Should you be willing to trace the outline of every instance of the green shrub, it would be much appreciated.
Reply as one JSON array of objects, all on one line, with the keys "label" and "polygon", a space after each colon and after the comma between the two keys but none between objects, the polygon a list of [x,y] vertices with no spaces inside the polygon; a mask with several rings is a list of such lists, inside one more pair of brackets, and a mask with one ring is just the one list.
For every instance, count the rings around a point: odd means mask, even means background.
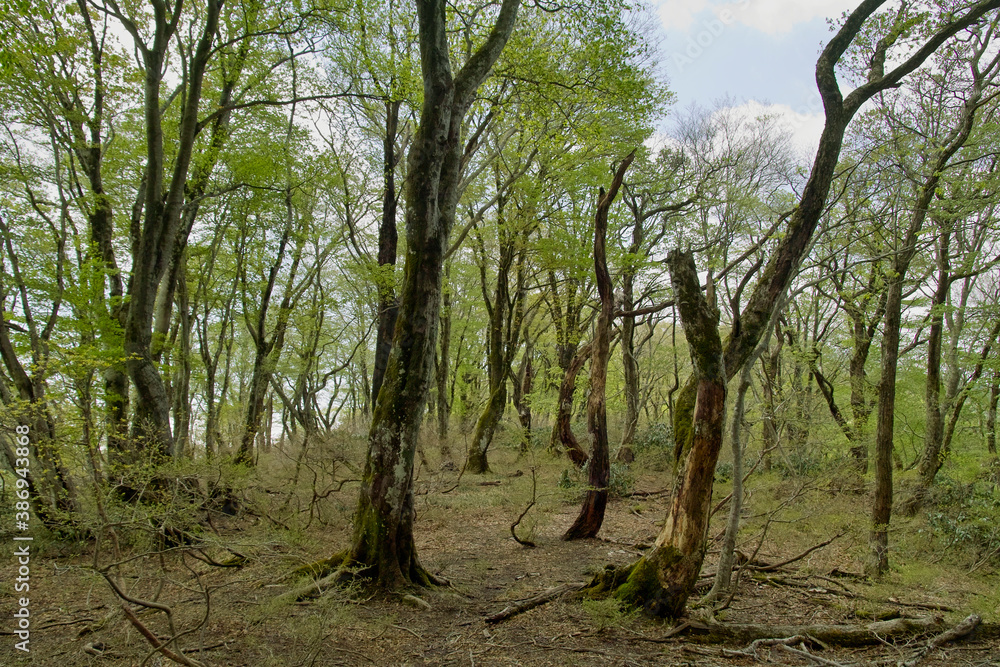
[{"label": "green shrub", "polygon": [[674,446],[674,440],[672,427],[668,423],[658,422],[649,425],[645,430],[637,434],[633,444],[633,450],[638,454],[648,451],[672,451]]},{"label": "green shrub", "polygon": [[928,511],[928,523],[935,536],[944,541],[946,548],[958,547],[972,550],[981,557],[991,554],[1000,557],[1000,496],[989,479],[979,479],[969,484],[962,484],[950,478],[940,478],[933,497],[934,507]]}]

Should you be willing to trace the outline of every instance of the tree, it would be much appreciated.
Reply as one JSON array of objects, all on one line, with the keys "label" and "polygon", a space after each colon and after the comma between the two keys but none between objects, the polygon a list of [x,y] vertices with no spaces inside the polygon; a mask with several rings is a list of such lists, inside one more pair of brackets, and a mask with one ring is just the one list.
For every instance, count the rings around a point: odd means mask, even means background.
[{"label": "tree", "polygon": [[[487,38],[453,76],[446,21],[446,9],[443,0],[416,0],[424,94],[419,123],[407,156],[406,228],[407,252],[393,345],[369,433],[369,446],[354,523],[352,545],[344,555],[330,562],[340,567],[358,567],[381,588],[394,589],[410,584],[427,585],[437,580],[419,564],[413,537],[413,467],[418,435],[431,379],[441,299],[442,269],[457,206],[463,145],[461,139],[463,120],[477,92],[513,32],[520,0],[504,0]],[[329,576],[342,576],[343,568]]]},{"label": "tree", "polygon": [[[643,558],[626,568],[603,573],[589,586],[589,594],[609,593],[631,605],[653,602],[664,615],[677,616],[683,609],[696,583],[705,551],[705,532],[715,464],[722,435],[721,406],[716,407],[725,391],[725,379],[731,378],[749,360],[772,316],[773,310],[793,277],[825,207],[848,123],[867,100],[900,82],[952,36],[1000,6],[1000,0],[979,2],[960,15],[948,15],[932,29],[927,39],[887,73],[884,69],[890,47],[908,36],[914,22],[901,14],[880,16],[886,28],[871,40],[872,52],[864,82],[846,96],[842,96],[835,67],[885,0],[866,0],[847,16],[819,57],[816,69],[817,84],[824,103],[826,121],[810,176],[783,237],[761,273],[760,278],[721,349],[721,364],[715,357],[714,338],[706,325],[700,348],[691,352],[699,357],[699,371],[688,382],[688,405],[681,411],[675,433],[686,456],[666,521],[654,547]],[[707,316],[690,313],[685,323],[686,335],[689,322],[705,323]]]},{"label": "tree", "polygon": [[594,256],[596,280],[600,297],[600,310],[596,321],[591,362],[591,378],[587,409],[588,432],[591,438],[591,450],[588,469],[588,490],[578,517],[563,536],[564,541],[596,536],[602,526],[607,501],[610,470],[605,393],[608,361],[610,352],[611,326],[615,309],[612,280],[607,266],[606,243],[609,210],[620,189],[625,173],[635,157],[634,150],[620,163],[607,193],[602,187],[599,193],[594,226]]},{"label": "tree", "polygon": [[[879,576],[888,570],[888,531],[893,501],[893,490],[891,461],[894,430],[896,383],[905,276],[918,250],[920,236],[943,177],[951,162],[971,136],[979,110],[995,97],[995,93],[987,94],[987,85],[1000,71],[1000,55],[982,62],[991,41],[992,28],[985,37],[972,30],[968,64],[969,72],[967,80],[960,79],[953,84],[959,87],[954,106],[942,108],[943,123],[931,122],[941,133],[929,135],[924,164],[914,180],[916,194],[902,239],[894,253],[888,279],[881,351],[881,367],[875,440],[875,491],[871,519],[869,572]],[[917,85],[916,92],[918,99],[928,99],[922,88]],[[996,17],[990,25],[995,26]]]}]

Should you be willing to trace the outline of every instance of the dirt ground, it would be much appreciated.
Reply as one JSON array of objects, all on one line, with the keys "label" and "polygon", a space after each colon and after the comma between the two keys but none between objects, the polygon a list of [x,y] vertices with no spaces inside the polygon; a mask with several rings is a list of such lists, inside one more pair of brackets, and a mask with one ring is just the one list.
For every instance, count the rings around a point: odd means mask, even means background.
[{"label": "dirt ground", "polygon": [[[554,484],[566,464],[551,460],[533,464],[510,455],[494,462],[495,473],[482,477],[463,476],[456,488],[457,471],[422,472],[417,483],[416,539],[423,564],[452,585],[415,592],[419,599],[372,597],[360,590],[332,590],[321,599],[284,605],[273,600],[292,585],[285,575],[297,565],[327,556],[348,545],[348,521],[358,486],[353,483],[284,515],[275,492],[270,509],[216,517],[200,552],[184,545],[155,556],[126,550],[120,570],[125,594],[169,606],[174,629],[160,610],[138,611],[137,620],[162,640],[182,633],[173,645],[201,664],[217,666],[438,665],[744,665],[759,664],[894,665],[907,659],[927,637],[863,648],[812,648],[815,660],[764,647],[756,657],[733,654],[747,644],[708,645],[689,634],[667,637],[674,624],[624,610],[609,601],[581,601],[567,596],[493,625],[483,619],[510,603],[566,582],[584,582],[607,564],[625,564],[637,559],[654,540],[665,513],[667,493],[612,499],[600,538],[569,543],[559,540],[579,510],[573,493]],[[942,616],[949,627],[963,618],[998,577],[981,569],[973,577],[945,576],[944,565],[926,567],[941,574],[918,586],[903,573],[878,584],[842,574],[861,571],[863,514],[839,508],[834,519],[816,519],[838,495],[819,487],[785,505],[774,501],[793,485],[750,494],[740,550],[757,550],[756,560],[776,564],[842,532],[841,538],[774,573],[745,573],[729,608],[715,615],[722,623],[862,625],[878,618]],[[0,665],[174,665],[155,651],[123,613],[121,604],[94,566],[92,545],[40,544],[31,563],[31,653],[16,651],[11,630],[15,568],[10,548],[0,555],[4,617],[0,639]],[[973,637],[932,651],[920,665],[1000,665],[1000,637],[995,609]],[[536,505],[519,527],[519,534],[535,541],[537,548],[524,548],[512,539],[509,526],[531,499],[531,465],[537,468]],[[643,469],[634,488],[647,494],[670,486],[663,473]],[[726,511],[719,511],[711,529],[713,547],[723,528]],[[242,567],[216,567],[235,553],[248,558]],[[713,573],[717,549],[711,548],[703,571]],[[105,545],[97,564],[106,565],[112,559]],[[769,532],[760,540],[766,518]],[[266,493],[256,507],[267,506]]]}]

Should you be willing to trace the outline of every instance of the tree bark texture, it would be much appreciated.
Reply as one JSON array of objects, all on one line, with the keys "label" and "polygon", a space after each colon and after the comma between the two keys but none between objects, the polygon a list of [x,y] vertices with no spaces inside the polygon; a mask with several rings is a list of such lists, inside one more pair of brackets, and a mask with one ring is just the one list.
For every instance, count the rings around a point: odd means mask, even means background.
[{"label": "tree bark texture", "polygon": [[588,430],[591,437],[591,451],[588,470],[588,489],[580,513],[575,521],[563,536],[564,540],[595,537],[602,526],[607,502],[610,477],[610,463],[605,394],[608,364],[610,353],[611,324],[614,313],[613,287],[606,259],[606,241],[609,210],[621,186],[626,171],[634,158],[634,150],[620,164],[607,194],[601,187],[595,218],[594,249],[596,279],[601,305],[595,328],[595,335],[591,360],[590,393],[587,406]]},{"label": "tree bark texture", "polygon": [[708,317],[691,257],[679,262],[679,254],[673,255],[672,269],[686,264],[691,275],[683,282],[672,274],[676,291],[692,281],[698,296],[687,298],[680,314],[687,338],[713,342],[691,346],[697,372],[691,376],[686,387],[695,387],[694,396],[686,399],[683,390],[676,411],[684,410],[691,416],[686,432],[674,431],[685,462],[665,524],[652,551],[628,568],[605,573],[591,584],[589,593],[613,592],[615,596],[633,605],[656,601],[661,613],[675,616],[680,614],[698,576],[704,553],[704,530],[721,433],[726,381],[749,359],[769,323],[775,307],[796,272],[825,207],[849,121],[869,98],[895,85],[924,62],[940,46],[959,31],[1000,5],[1000,0],[984,0],[936,30],[923,45],[886,73],[885,61],[890,42],[882,39],[877,45],[867,80],[844,98],[837,79],[836,66],[868,20],[886,0],[864,0],[847,17],[819,56],[816,68],[816,80],[824,105],[826,119],[812,170],[786,232],[773,253],[740,316],[740,327],[731,332],[718,360],[713,353],[719,330],[715,324],[688,332],[688,327],[698,322],[706,326]]}]

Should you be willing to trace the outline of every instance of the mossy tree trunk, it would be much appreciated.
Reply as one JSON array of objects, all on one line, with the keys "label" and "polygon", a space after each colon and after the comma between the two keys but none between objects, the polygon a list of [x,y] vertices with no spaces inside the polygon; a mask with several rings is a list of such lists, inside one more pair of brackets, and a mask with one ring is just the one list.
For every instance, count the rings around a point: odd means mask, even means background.
[{"label": "mossy tree trunk", "polygon": [[605,395],[608,362],[610,354],[611,324],[614,313],[614,300],[612,283],[606,260],[606,241],[609,210],[620,188],[626,171],[634,158],[634,150],[621,163],[606,194],[601,187],[595,217],[594,250],[596,279],[601,305],[596,324],[591,362],[590,391],[587,407],[588,432],[591,437],[591,450],[588,473],[588,489],[580,513],[575,521],[563,536],[564,540],[595,537],[601,528],[607,503],[610,468]]},{"label": "mossy tree trunk", "polygon": [[617,575],[601,583],[611,588],[616,597],[631,605],[650,604],[650,610],[662,616],[675,617],[680,615],[697,582],[706,550],[706,529],[709,517],[715,467],[722,444],[725,413],[726,377],[722,344],[718,328],[718,311],[711,307],[702,293],[692,253],[673,251],[668,257],[671,280],[693,364],[696,389],[690,452],[678,477],[665,523],[651,551],[630,568],[625,578]]},{"label": "mossy tree trunk", "polygon": [[498,58],[514,28],[520,0],[504,0],[489,36],[456,75],[452,75],[446,26],[446,3],[442,0],[416,0],[424,91],[419,125],[409,151],[406,214],[407,251],[393,344],[374,411],[369,436],[369,446],[354,523],[352,544],[343,565],[358,566],[382,589],[396,589],[409,584],[426,585],[434,580],[419,564],[413,537],[413,477],[417,438],[431,382],[441,300],[442,268],[457,204],[461,167],[461,127],[478,88]]}]

